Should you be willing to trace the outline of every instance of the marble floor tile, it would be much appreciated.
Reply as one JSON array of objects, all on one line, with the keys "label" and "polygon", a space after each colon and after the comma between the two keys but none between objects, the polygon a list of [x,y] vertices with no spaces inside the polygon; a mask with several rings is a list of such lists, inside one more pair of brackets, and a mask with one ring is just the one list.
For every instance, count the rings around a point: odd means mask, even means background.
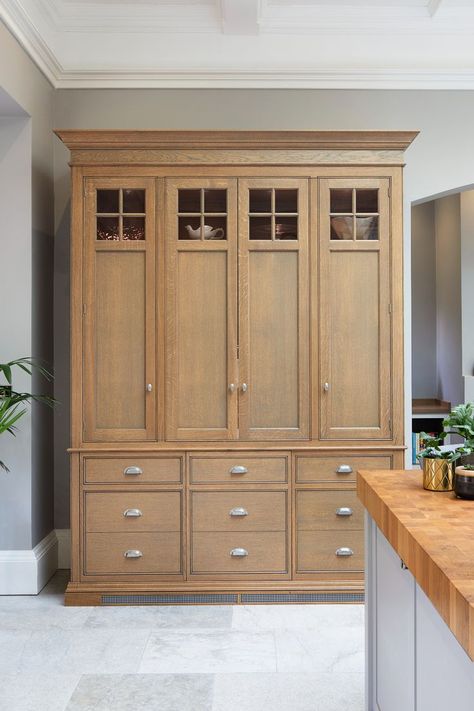
[{"label": "marble floor tile", "polygon": [[25,644],[15,670],[24,673],[38,673],[42,671],[49,673],[59,672],[67,673],[72,670],[78,673],[132,673],[137,671],[149,636],[148,630],[112,630],[81,629],[77,630],[54,630],[33,632]]},{"label": "marble floor tile", "polygon": [[326,629],[306,631],[276,630],[275,635],[278,672],[306,672],[313,673],[314,671],[344,674],[349,673],[364,673],[364,628],[350,628],[335,627]]},{"label": "marble floor tile", "polygon": [[316,630],[335,627],[360,627],[364,625],[364,605],[302,605],[290,604],[288,605],[274,605],[234,606],[233,611],[232,628],[246,630]]},{"label": "marble floor tile", "polygon": [[291,674],[279,673],[277,674],[241,674],[237,675],[227,674],[218,674],[215,678],[212,711],[364,711],[364,678],[362,674],[345,674],[297,673]]},{"label": "marble floor tile", "polygon": [[18,605],[9,609],[4,608],[0,609],[0,629],[5,630],[23,630],[28,631],[64,629],[65,630],[83,627],[91,612],[91,608],[81,607],[70,607],[58,606],[53,610],[49,607],[23,602],[23,605]]},{"label": "marble floor tile", "polygon": [[99,629],[113,627],[123,629],[143,629],[164,628],[185,630],[186,629],[194,630],[198,628],[206,629],[217,628],[231,628],[233,610],[231,606],[137,606],[135,607],[101,607],[93,608],[86,621],[86,627]]},{"label": "marble floor tile", "polygon": [[211,676],[195,674],[191,675],[137,674],[138,675],[86,675],[82,677],[67,707],[67,711],[212,711],[212,702],[213,680]]},{"label": "marble floor tile", "polygon": [[0,629],[0,673],[5,674],[13,674],[17,672],[18,666],[24,652],[26,646],[31,637],[31,632],[10,630],[6,631]]},{"label": "marble floor tile", "polygon": [[80,678],[80,674],[53,674],[39,673],[30,675],[26,674],[8,675],[0,673],[0,709],[7,711],[64,711],[69,700]]},{"label": "marble floor tile", "polygon": [[139,669],[139,673],[179,673],[260,672],[276,671],[276,659],[273,632],[260,632],[254,633],[239,631],[208,630],[195,632],[152,632],[143,656]]}]

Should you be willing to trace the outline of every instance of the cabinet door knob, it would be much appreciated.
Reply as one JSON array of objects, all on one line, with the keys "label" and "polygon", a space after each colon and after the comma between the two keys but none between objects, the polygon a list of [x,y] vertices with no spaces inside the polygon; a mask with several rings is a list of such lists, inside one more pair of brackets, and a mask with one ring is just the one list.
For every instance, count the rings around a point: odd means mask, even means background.
[{"label": "cabinet door knob", "polygon": [[124,475],[139,475],[143,474],[143,472],[141,468],[137,466],[129,466],[124,469]]},{"label": "cabinet door knob", "polygon": [[233,557],[244,557],[248,556],[248,552],[246,549],[242,548],[235,548],[230,551],[230,555]]},{"label": "cabinet door knob", "polygon": [[353,470],[351,466],[346,464],[342,464],[337,467],[336,472],[336,473],[341,474],[348,474],[353,473]]},{"label": "cabinet door knob", "polygon": [[248,387],[247,383],[242,383],[241,387],[241,391],[244,393],[246,393],[248,391]]},{"label": "cabinet door knob", "polygon": [[236,507],[232,509],[231,509],[229,513],[230,516],[235,517],[244,517],[248,515],[248,511],[245,508],[241,507]]},{"label": "cabinet door knob", "polygon": [[328,382],[325,382],[323,386],[324,391],[327,392],[329,391],[330,387]]},{"label": "cabinet door knob", "polygon": [[147,392],[151,392],[153,388],[153,387],[151,383],[148,383],[146,386],[146,388]]},{"label": "cabinet door knob", "polygon": [[142,515],[142,511],[136,508],[131,508],[133,509],[128,509],[123,512],[123,516],[126,517],[141,517]]},{"label": "cabinet door knob", "polygon": [[228,387],[228,388],[230,392],[230,393],[234,393],[235,389],[235,385],[234,383],[230,383]]},{"label": "cabinet door knob", "polygon": [[339,516],[350,516],[354,513],[350,507],[341,507],[336,510],[336,515]]},{"label": "cabinet door knob", "polygon": [[124,557],[127,558],[139,558],[143,556],[142,552],[139,550],[128,550],[124,552]]},{"label": "cabinet door knob", "polygon": [[244,466],[237,465],[232,467],[229,471],[230,474],[246,474],[249,470]]},{"label": "cabinet door knob", "polygon": [[336,550],[336,556],[341,557],[348,557],[353,555],[353,551],[351,548],[347,547],[341,547]]}]

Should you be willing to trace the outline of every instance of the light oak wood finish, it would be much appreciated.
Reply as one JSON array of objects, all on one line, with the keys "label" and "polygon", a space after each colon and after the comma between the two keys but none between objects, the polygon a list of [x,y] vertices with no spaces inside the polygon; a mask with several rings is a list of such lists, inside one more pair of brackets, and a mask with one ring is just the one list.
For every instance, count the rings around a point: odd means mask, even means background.
[{"label": "light oak wood finish", "polygon": [[[402,170],[403,152],[415,136],[415,132],[68,131],[57,133],[72,150],[71,339],[71,485],[72,579],[66,597],[68,604],[100,604],[102,592],[235,592],[239,600],[242,591],[361,591],[363,582],[358,530],[349,530],[355,520],[333,529],[333,505],[353,497],[354,471],[361,467],[401,467],[404,455],[403,408]],[[380,196],[380,240],[345,243],[328,239],[330,187],[378,187]],[[145,189],[146,240],[131,241],[96,240],[96,189]],[[298,239],[248,239],[248,189],[298,189]],[[178,240],[178,189],[227,190],[225,222],[226,240]],[[136,532],[122,531],[121,505],[133,497],[147,512],[129,522]],[[163,495],[182,502],[167,508],[165,517],[179,516],[179,530],[160,531]],[[237,496],[249,507],[250,515],[229,524],[225,506]],[[335,397],[323,402],[321,388],[328,366],[336,370]],[[355,555],[334,560],[334,542],[343,547],[351,540]],[[249,555],[233,560],[229,555],[228,545],[249,547]],[[143,558],[123,559],[123,545],[137,550],[139,540]],[[125,464],[140,466],[142,475],[124,475]],[[335,469],[343,463],[353,466],[349,475],[337,474]],[[285,223],[273,204],[271,224]],[[246,466],[246,474],[230,475],[232,466]],[[202,209],[201,224],[209,224]]]},{"label": "light oak wood finish", "polygon": [[468,655],[474,660],[474,523],[472,502],[458,499],[451,493],[429,492],[422,488],[422,473],[418,470],[401,471],[359,471],[357,481],[357,490],[359,498],[383,534],[403,561]]},{"label": "light oak wood finish", "polygon": [[143,457],[139,456],[121,457],[116,456],[112,457],[87,457],[83,458],[84,484],[125,484],[135,486],[139,484],[160,484],[181,483],[183,478],[184,464],[183,457]]},{"label": "light oak wood finish", "polygon": [[[333,490],[303,491],[296,492],[296,525],[298,531],[331,530],[362,530],[364,526],[363,509],[358,500],[355,491],[343,490]],[[351,511],[350,515],[346,515],[349,509]]]},{"label": "light oak wood finish", "polygon": [[87,491],[84,495],[85,523],[85,532],[126,532],[181,531],[181,492],[156,492],[139,490],[141,491],[113,492],[108,491],[96,492]]}]

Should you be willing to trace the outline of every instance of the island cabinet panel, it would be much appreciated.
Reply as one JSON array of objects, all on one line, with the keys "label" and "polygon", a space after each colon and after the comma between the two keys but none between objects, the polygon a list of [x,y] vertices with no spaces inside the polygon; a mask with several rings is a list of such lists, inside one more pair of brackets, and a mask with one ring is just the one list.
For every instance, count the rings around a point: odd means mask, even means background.
[{"label": "island cabinet panel", "polygon": [[71,498],[72,576],[65,600],[70,604],[277,602],[363,601],[363,522],[354,491],[357,470],[400,466],[404,453],[403,413],[402,192],[403,152],[416,135],[412,132],[58,131],[72,153],[71,306]]}]

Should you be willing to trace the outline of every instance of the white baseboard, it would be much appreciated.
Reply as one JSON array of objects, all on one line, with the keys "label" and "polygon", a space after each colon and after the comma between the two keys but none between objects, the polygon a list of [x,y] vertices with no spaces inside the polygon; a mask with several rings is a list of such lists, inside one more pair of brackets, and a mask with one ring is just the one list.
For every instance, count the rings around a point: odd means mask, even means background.
[{"label": "white baseboard", "polygon": [[0,551],[0,595],[27,595],[38,594],[58,568],[58,540],[55,530],[51,532],[31,550],[20,550],[12,551],[6,550]]},{"label": "white baseboard", "polygon": [[56,529],[55,531],[58,542],[58,569],[68,569],[72,566],[70,565],[71,557],[71,534],[70,529]]}]

